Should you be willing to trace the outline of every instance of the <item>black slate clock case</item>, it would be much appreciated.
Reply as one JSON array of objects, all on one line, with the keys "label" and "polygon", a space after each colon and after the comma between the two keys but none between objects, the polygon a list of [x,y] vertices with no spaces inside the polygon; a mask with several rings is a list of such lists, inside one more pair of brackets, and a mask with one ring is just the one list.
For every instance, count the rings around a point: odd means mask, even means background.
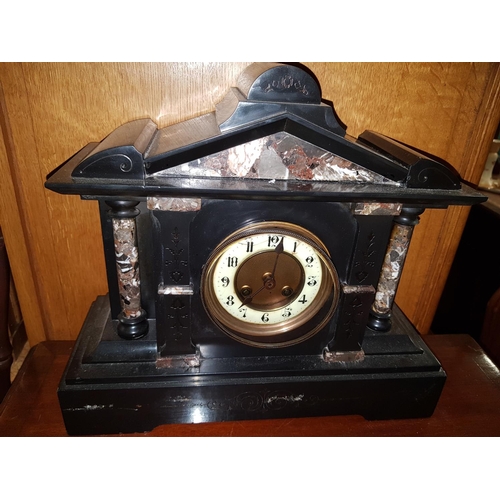
[{"label": "black slate clock case", "polygon": [[[348,270],[350,266],[357,234],[357,224],[344,206],[337,204],[319,204],[308,202],[301,203],[298,211],[296,203],[288,201],[278,202],[271,201],[209,200],[189,224],[189,249],[185,253],[190,259],[187,263],[186,275],[192,281],[194,290],[199,290],[201,286],[201,274],[212,250],[221,241],[236,230],[257,222],[273,220],[294,223],[309,230],[319,237],[329,249],[331,257],[343,282],[348,282]],[[206,314],[199,294],[193,294],[190,305],[191,333],[184,336],[186,353],[200,349],[204,358],[208,357],[213,358],[224,356],[274,356],[288,354],[321,354],[324,348],[333,337],[333,328],[337,321],[332,322],[312,338],[299,345],[277,349],[253,348],[234,341],[214,326]],[[158,331],[167,331],[168,306],[163,306],[164,312],[157,314]],[[163,239],[159,238],[154,246],[161,249],[163,242],[168,255],[172,235],[165,230]],[[338,350],[346,350],[359,349],[359,338],[353,339],[354,344],[350,347],[344,338],[344,346],[338,346]],[[164,348],[160,351],[165,355],[177,353],[165,337]],[[331,216],[336,222],[334,228],[326,226],[323,221]],[[164,268],[163,283],[169,282],[168,269]],[[222,221],[214,227],[210,220]],[[380,252],[380,265],[385,253]],[[155,262],[162,262],[166,259],[157,258]],[[165,228],[173,227],[165,221]],[[160,213],[160,225],[163,229],[162,218]],[[359,332],[362,337],[364,328]],[[335,339],[339,342],[340,335]]]},{"label": "black slate clock case", "polygon": [[[423,417],[432,415],[447,376],[414,328],[393,302],[414,225],[425,208],[445,208],[452,204],[470,205],[484,201],[484,197],[464,184],[450,166],[378,133],[366,132],[356,139],[346,135],[330,105],[322,102],[318,81],[306,69],[286,64],[251,64],[213,113],[159,130],[151,120],[138,120],[121,126],[101,142],[89,144],[48,177],[46,187],[63,194],[78,194],[84,199],[99,200],[109,293],[96,299],[90,309],[57,392],[69,434],[94,434],[148,431],[159,424],[328,415],[358,413],[369,419]],[[304,341],[284,347],[254,347],[231,338],[211,318],[201,292],[204,267],[215,248],[233,232],[267,221],[290,223],[307,230],[321,240],[338,275],[338,302],[328,323]]]}]

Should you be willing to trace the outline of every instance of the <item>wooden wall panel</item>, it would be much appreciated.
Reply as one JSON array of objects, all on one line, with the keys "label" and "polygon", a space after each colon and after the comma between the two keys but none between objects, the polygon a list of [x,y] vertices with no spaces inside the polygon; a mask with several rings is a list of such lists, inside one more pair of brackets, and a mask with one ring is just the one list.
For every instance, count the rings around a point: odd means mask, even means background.
[{"label": "wooden wall panel", "polygon": [[[452,264],[469,211],[467,207],[450,207],[447,211],[433,210],[425,214],[412,242],[397,298],[398,302],[420,332],[425,333],[429,331],[443,289]],[[441,155],[454,165],[464,179],[474,184],[478,183],[489,151],[489,147],[500,122],[500,64],[486,65],[470,65],[471,69],[455,121],[454,133],[450,141],[451,150],[449,155]],[[423,255],[425,265],[419,263]]]},{"label": "wooden wall panel", "polygon": [[[338,114],[348,127],[347,132],[355,137],[368,128],[377,131],[442,158],[454,166],[465,180],[478,183],[488,153],[488,149],[500,120],[500,68],[498,63],[416,63],[368,64],[354,63],[344,64],[306,63],[316,74],[321,82],[324,98],[332,100]],[[396,299],[398,304],[421,333],[428,333],[468,215],[468,208],[452,207],[447,210],[429,210],[424,213],[415,231]]]},{"label": "wooden wall panel", "polygon": [[18,292],[19,300],[22,305],[22,314],[27,331],[31,332],[30,340],[33,345],[46,339],[46,332],[36,290],[32,261],[28,248],[27,242],[29,238],[26,221],[23,217],[22,200],[16,181],[16,176],[11,173],[16,170],[15,159],[10,155],[12,139],[6,113],[2,86],[0,81],[0,195],[0,223],[6,242],[11,272]]},{"label": "wooden wall panel", "polygon": [[247,64],[73,64],[2,64],[0,71],[5,97],[5,114],[12,140],[7,146],[11,154],[13,179],[19,189],[18,216],[26,223],[27,237],[22,244],[19,239],[7,241],[7,247],[23,246],[30,256],[31,270],[25,268],[23,272],[32,274],[34,286],[27,291],[38,299],[44,334],[40,339],[40,325],[27,331],[32,344],[46,337],[53,340],[75,338],[96,295],[107,292],[96,202],[81,201],[78,197],[62,196],[46,190],[43,186],[46,175],[89,142],[98,141],[124,122],[145,117],[152,117],[160,127],[194,116],[211,111]]},{"label": "wooden wall panel", "polygon": [[[76,337],[92,299],[107,291],[96,202],[82,201],[77,197],[59,195],[45,190],[42,183],[48,173],[89,142],[98,141],[122,123],[150,116],[161,127],[211,111],[248,63],[13,63],[0,65],[0,77],[5,98],[3,108],[4,149],[2,171],[12,173],[10,193],[17,192],[17,198],[5,205],[6,217],[24,225],[22,238],[13,230],[6,238],[8,251],[26,255],[16,263],[14,272],[23,309],[30,308],[29,293],[36,295],[39,321],[27,326],[30,341],[35,344],[40,338],[71,339]],[[372,129],[445,158],[471,181],[482,166],[488,146],[486,138],[496,115],[490,108],[497,102],[498,64],[305,63],[319,78],[324,98],[333,101],[339,117],[348,127],[348,133],[355,136],[367,129]],[[426,212],[416,231],[397,301],[423,333],[428,329],[437,302],[466,217],[466,209]],[[434,279],[429,290],[426,284],[430,276]],[[466,152],[474,150],[474,159]],[[483,131],[477,132],[478,123]]]}]

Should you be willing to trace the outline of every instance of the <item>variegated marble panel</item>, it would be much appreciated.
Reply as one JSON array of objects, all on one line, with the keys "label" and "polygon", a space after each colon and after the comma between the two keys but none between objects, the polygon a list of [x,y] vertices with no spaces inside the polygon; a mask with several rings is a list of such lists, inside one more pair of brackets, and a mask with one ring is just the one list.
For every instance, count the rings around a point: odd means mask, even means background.
[{"label": "variegated marble panel", "polygon": [[174,167],[152,174],[156,178],[175,176],[206,177],[230,177],[268,179],[270,180],[291,179],[356,183],[389,184],[399,185],[385,177],[285,132],[275,134],[259,139]]},{"label": "variegated marble panel", "polygon": [[120,300],[123,314],[126,319],[142,316],[141,304],[139,264],[139,259],[136,238],[136,230],[135,219],[113,219],[113,225],[114,241]]},{"label": "variegated marble panel", "polygon": [[401,276],[414,227],[395,223],[382,268],[373,306],[374,312],[384,315],[389,314],[392,308],[397,289]]}]

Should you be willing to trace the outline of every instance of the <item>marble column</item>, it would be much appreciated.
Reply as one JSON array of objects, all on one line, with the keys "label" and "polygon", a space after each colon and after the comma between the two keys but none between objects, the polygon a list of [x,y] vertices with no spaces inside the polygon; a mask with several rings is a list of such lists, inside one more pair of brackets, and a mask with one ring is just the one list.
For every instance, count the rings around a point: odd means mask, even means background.
[{"label": "marble column", "polygon": [[136,218],[140,211],[134,207],[139,203],[134,201],[114,200],[105,202],[111,207],[110,214],[112,218],[113,231],[119,294],[120,298],[121,312],[118,316],[119,323],[117,331],[119,336],[125,339],[133,339],[140,338],[147,334],[148,328],[148,323],[145,311],[141,307],[140,274],[138,246],[137,241]]},{"label": "marble column", "polygon": [[424,209],[403,207],[400,215],[394,218],[394,224],[378,283],[374,301],[368,324],[371,329],[378,331],[389,331],[391,328],[391,317],[394,300],[402,273],[404,264],[414,228],[419,222],[419,217],[424,211]]}]

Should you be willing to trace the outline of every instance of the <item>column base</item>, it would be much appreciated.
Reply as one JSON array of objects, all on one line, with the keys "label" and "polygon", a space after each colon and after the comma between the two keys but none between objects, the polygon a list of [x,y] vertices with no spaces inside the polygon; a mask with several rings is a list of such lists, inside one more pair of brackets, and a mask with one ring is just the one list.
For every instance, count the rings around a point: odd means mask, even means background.
[{"label": "column base", "polygon": [[367,419],[422,418],[432,415],[446,379],[445,372],[413,327],[399,310],[393,310],[391,333],[381,333],[366,329],[359,359],[346,352],[346,358],[325,361],[321,352],[314,355],[299,355],[198,358],[194,364],[192,357],[180,356],[161,361],[156,358],[156,349],[154,320],[149,320],[151,329],[149,336],[137,343],[121,340],[105,341],[102,334],[113,325],[106,304],[102,301],[93,306],[75,347],[59,388],[58,396],[67,431],[71,435],[112,434],[148,431],[159,425],[173,423],[192,423],[357,414]]},{"label": "column base", "polygon": [[145,311],[142,311],[140,316],[133,318],[125,318],[122,313],[118,317],[119,321],[118,325],[117,330],[118,335],[122,338],[128,340],[138,339],[143,337],[147,334],[149,327]]},{"label": "column base", "polygon": [[392,327],[391,312],[384,314],[377,314],[372,311],[371,310],[367,325],[371,330],[382,332],[386,332],[390,331]]}]

